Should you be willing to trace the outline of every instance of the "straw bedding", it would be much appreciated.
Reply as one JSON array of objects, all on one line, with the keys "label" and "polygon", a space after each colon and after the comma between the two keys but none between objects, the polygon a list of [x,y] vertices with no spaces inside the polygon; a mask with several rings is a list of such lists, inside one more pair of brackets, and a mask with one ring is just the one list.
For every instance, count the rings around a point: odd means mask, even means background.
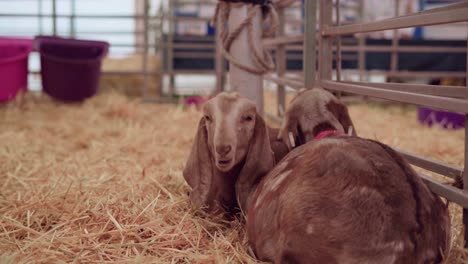
[{"label": "straw bedding", "polygon": [[[104,74],[101,78],[100,83],[100,91],[107,92],[113,90],[127,95],[128,96],[141,96],[142,92],[139,87],[142,87],[144,83],[144,78],[141,74],[123,75],[108,75]],[[116,71],[120,72],[124,71],[133,72],[143,71],[143,55],[130,55],[124,58],[104,58],[102,68],[103,72],[111,72]],[[160,72],[161,70],[161,58],[157,55],[149,55],[147,62],[147,71],[151,73],[148,77],[147,97],[158,98],[160,91],[162,79]]]},{"label": "straw bedding", "polygon": [[[96,263],[256,263],[249,253],[245,234],[239,220],[225,222],[192,210],[187,197],[188,189],[181,174],[193,138],[200,113],[180,106],[141,104],[114,93],[99,95],[80,105],[66,105],[54,102],[44,96],[31,95],[0,108],[0,263],[60,263],[65,262]],[[422,127],[416,121],[414,109],[358,105],[352,105],[350,110],[360,136],[378,139],[386,143],[458,165],[463,163],[463,131],[447,131]],[[451,205],[454,247],[448,263],[460,263],[468,260],[468,253],[461,248],[461,213],[459,208]],[[272,94],[267,94],[267,106],[273,105]]]}]

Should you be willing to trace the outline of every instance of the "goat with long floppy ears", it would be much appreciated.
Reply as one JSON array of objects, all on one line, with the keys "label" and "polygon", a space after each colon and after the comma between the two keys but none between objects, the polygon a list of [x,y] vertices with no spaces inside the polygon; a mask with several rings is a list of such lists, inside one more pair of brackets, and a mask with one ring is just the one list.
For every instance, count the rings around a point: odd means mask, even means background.
[{"label": "goat with long floppy ears", "polygon": [[278,139],[282,139],[290,149],[310,141],[316,137],[322,131],[334,131],[339,134],[348,134],[356,136],[357,134],[352,121],[349,115],[347,107],[343,104],[334,96],[330,93],[320,88],[308,90],[304,88],[299,90],[291,101],[290,105],[286,111],[283,123],[278,135]]},{"label": "goat with long floppy ears", "polygon": [[[221,94],[207,104],[184,175],[192,187],[191,200],[196,206],[206,206],[213,211],[240,206],[246,216],[246,227],[250,243],[258,259],[278,263],[438,263],[449,250],[450,227],[447,209],[440,199],[429,191],[406,162],[390,148],[380,143],[354,137],[339,136],[335,134],[310,143],[304,135],[310,130],[300,121],[288,120],[300,124],[302,133],[295,136],[306,144],[293,150],[274,167],[275,161],[271,147],[267,128],[261,117],[256,114],[253,103],[237,95]],[[311,127],[312,133],[321,133],[323,129],[336,131],[340,128],[333,125],[336,119],[341,127],[347,126],[346,120],[331,112],[329,120],[308,120],[321,128]],[[318,114],[307,110],[303,114],[312,117]],[[315,101],[322,105],[328,104],[321,101],[329,95]],[[294,108],[300,100],[295,100],[290,108]],[[323,123],[332,124],[331,128]]]},{"label": "goat with long floppy ears", "polygon": [[[236,93],[221,93],[203,105],[204,115],[199,122],[198,128],[186,166],[183,172],[184,177],[192,189],[190,196],[192,203],[197,207],[206,207],[209,211],[221,213],[225,211],[232,212],[238,207],[234,187],[240,175],[247,179],[259,179],[274,167],[276,162],[288,153],[288,148],[282,141],[276,139],[279,130],[267,127],[263,119],[257,114],[255,105],[250,101],[240,96]],[[251,191],[246,189],[242,191],[247,193]],[[269,133],[275,133],[270,138]]]},{"label": "goat with long floppy ears", "polygon": [[247,230],[251,244],[258,258],[276,263],[442,263],[450,248],[450,220],[447,207],[438,196],[430,191],[407,162],[391,148],[379,142],[343,135],[346,128],[352,129],[350,134],[356,133],[347,109],[333,94],[318,88],[300,92],[293,100],[287,111],[280,135],[287,140],[293,139],[289,145],[301,145],[289,153],[258,185],[247,206]]}]

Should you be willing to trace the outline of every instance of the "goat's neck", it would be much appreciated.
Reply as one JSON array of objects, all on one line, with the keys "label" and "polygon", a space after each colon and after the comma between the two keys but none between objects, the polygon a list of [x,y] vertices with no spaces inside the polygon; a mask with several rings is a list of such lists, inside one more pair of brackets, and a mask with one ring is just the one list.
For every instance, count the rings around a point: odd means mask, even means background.
[{"label": "goat's neck", "polygon": [[[241,210],[245,212],[249,208],[255,194],[257,187],[263,178],[267,173],[262,173],[260,174],[256,174],[255,177],[246,178],[245,175],[239,175],[236,184],[236,190],[237,202]],[[239,172],[242,173],[242,171]]]},{"label": "goat's neck", "polygon": [[223,185],[230,186],[230,189],[233,189],[232,188],[239,177],[243,166],[240,162],[239,164],[235,165],[232,169],[226,172],[220,171],[220,170],[216,168],[217,173],[215,174],[220,176],[224,183]]},{"label": "goat's neck", "polygon": [[236,191],[234,187],[242,169],[243,164],[236,164],[230,171],[226,172],[221,171],[216,168],[216,172],[213,181],[215,182],[212,186],[216,186],[217,190],[213,190],[219,195],[221,199],[221,203],[229,212],[238,206],[236,198]]}]

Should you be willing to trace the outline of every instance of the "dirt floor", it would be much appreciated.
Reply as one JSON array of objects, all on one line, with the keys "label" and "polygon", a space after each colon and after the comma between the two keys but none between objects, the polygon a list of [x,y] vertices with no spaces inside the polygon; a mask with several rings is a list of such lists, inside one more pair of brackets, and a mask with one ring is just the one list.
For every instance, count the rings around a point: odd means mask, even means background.
[{"label": "dirt floor", "polygon": [[[27,96],[21,100],[0,107],[0,263],[59,263],[66,262],[87,263],[96,262],[129,263],[255,263],[254,259],[250,256],[245,235],[240,221],[224,222],[193,211],[187,198],[188,188],[181,173],[190,148],[200,114],[196,110],[170,105],[141,104],[117,93],[99,95],[82,104],[68,105],[54,102],[45,96]],[[368,105],[351,105],[350,112],[360,136],[379,140],[396,147],[461,166],[463,162],[464,131],[451,131],[421,126],[416,120],[415,109],[408,107]],[[468,261],[468,252],[461,248],[462,240],[461,211],[457,206],[451,205],[454,245],[448,263],[462,263]],[[271,109],[273,94],[266,95],[268,108]]]}]

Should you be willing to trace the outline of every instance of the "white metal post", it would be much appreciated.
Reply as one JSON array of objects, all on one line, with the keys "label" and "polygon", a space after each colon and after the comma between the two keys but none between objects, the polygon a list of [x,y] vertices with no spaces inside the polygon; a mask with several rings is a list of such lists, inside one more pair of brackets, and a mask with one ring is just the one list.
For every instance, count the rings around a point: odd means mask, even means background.
[{"label": "white metal post", "polygon": [[[229,82],[231,89],[238,92],[242,95],[256,103],[258,113],[263,114],[263,77],[260,75],[253,74],[239,68],[231,63],[230,66]],[[248,33],[245,29],[233,42],[229,52],[242,64],[253,68],[257,67],[252,59],[254,55],[249,46],[249,40]],[[231,29],[237,28],[248,16],[249,5],[245,4],[246,5],[232,5],[227,26]],[[262,16],[261,12],[258,12],[252,21],[253,25],[253,38],[252,40],[257,50],[262,54]]]},{"label": "white metal post", "polygon": [[[276,66],[277,64],[276,71],[278,77],[284,77],[287,69],[287,63],[286,44],[279,44],[276,49]],[[281,84],[277,84],[277,116],[282,117],[286,108],[286,91],[285,86]],[[279,23],[277,31],[277,37],[285,37],[285,7],[279,7],[278,14],[279,19]]]},{"label": "white metal post", "polygon": [[220,37],[221,39],[221,35],[220,33],[221,29],[217,27],[216,29],[215,44],[216,44],[215,51],[215,60],[216,80],[216,84],[215,93],[219,93],[225,90],[225,73],[226,69],[225,60],[222,53],[221,48],[222,43],[221,42]]}]

